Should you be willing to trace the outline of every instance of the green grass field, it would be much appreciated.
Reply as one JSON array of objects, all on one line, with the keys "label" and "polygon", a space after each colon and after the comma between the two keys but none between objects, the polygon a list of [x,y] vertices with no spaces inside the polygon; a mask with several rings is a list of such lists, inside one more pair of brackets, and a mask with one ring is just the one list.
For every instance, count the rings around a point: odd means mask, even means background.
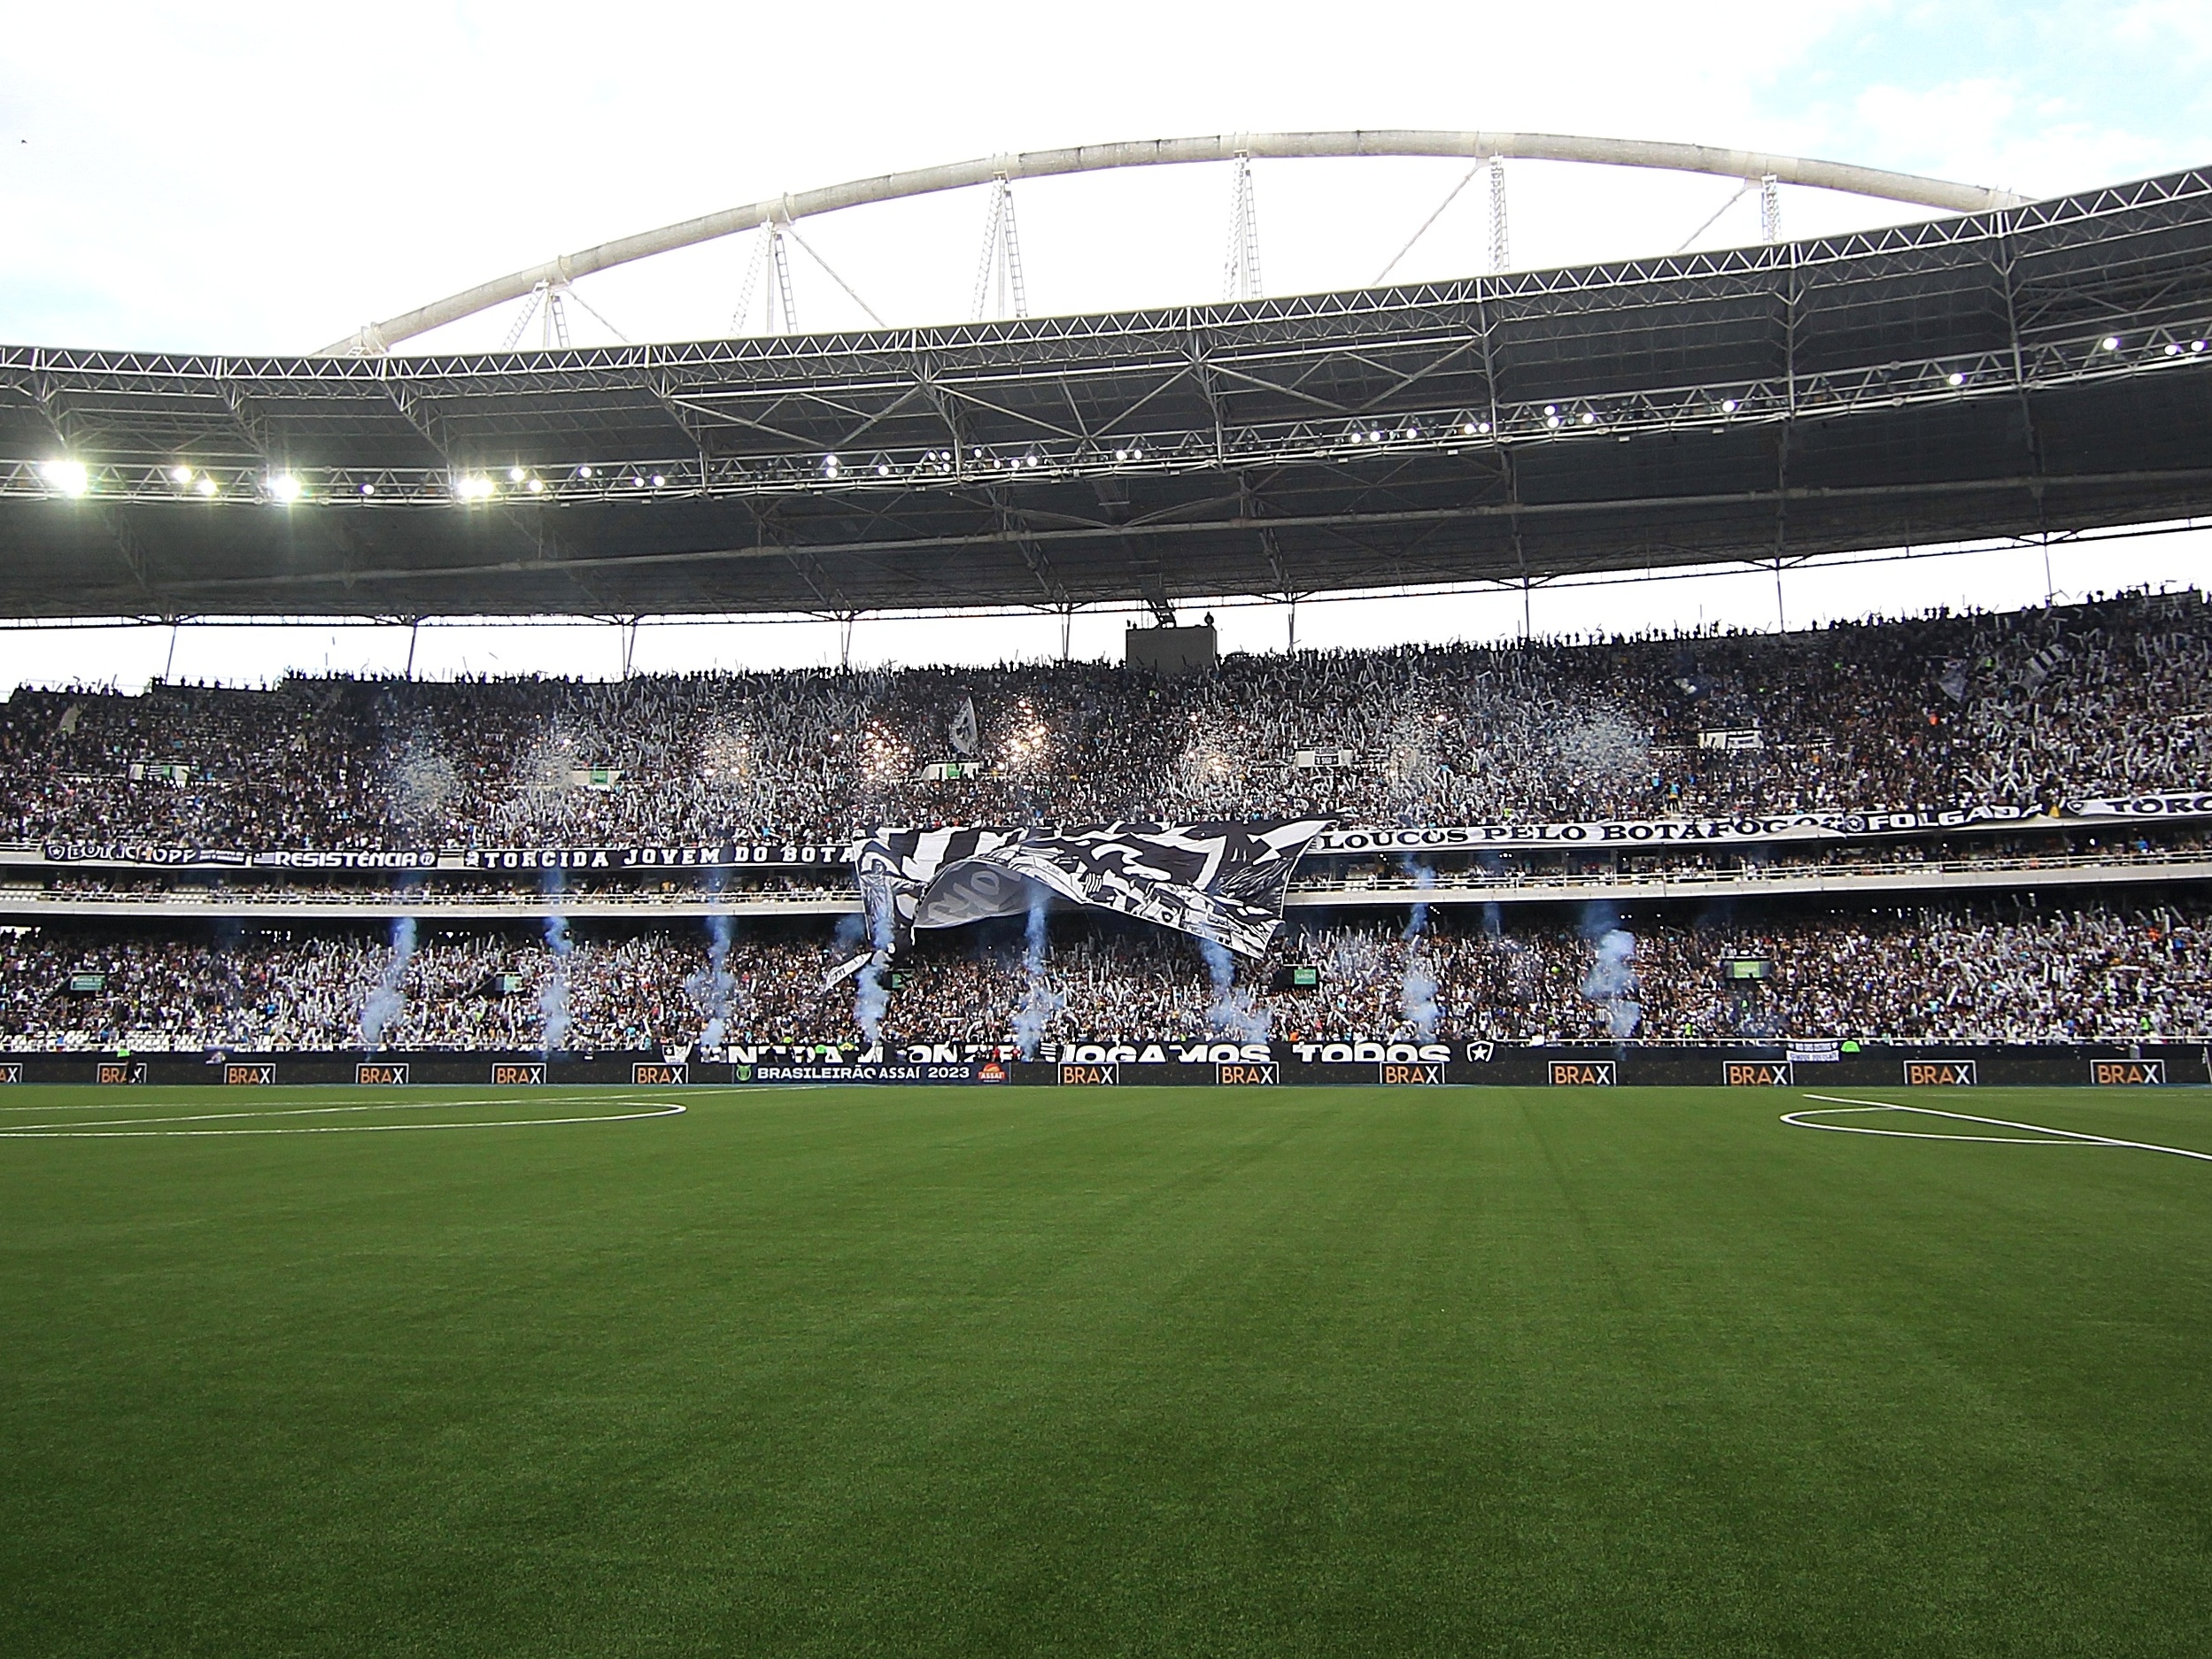
[{"label": "green grass field", "polygon": [[[0,1301],[0,1653],[34,1655],[909,1654],[2185,1655],[2212,1644],[2212,1162],[2088,1144],[1984,1144],[1814,1132],[1777,1121],[1802,1095],[1705,1090],[518,1092],[13,1090],[1,1100]],[[1984,1091],[1924,1104],[2212,1152],[2212,1093]],[[428,1132],[229,1134],[641,1112],[680,1097],[684,1115]],[[132,1133],[23,1138],[128,1118]],[[2005,1133],[1919,1117],[1915,1131]]]}]

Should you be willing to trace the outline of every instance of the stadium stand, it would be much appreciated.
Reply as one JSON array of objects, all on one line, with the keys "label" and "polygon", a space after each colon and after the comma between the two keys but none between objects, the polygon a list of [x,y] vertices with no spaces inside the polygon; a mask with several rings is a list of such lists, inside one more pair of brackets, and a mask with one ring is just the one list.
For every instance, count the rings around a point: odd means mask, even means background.
[{"label": "stadium stand", "polygon": [[[2212,620],[2200,596],[2147,595],[2015,613],[1945,615],[1780,635],[1699,635],[1374,652],[1231,657],[1208,675],[1164,682],[1104,665],[654,677],[608,683],[291,679],[267,691],[166,684],[138,697],[92,691],[18,692],[0,713],[0,838],[326,848],[739,839],[844,841],[879,825],[1319,814],[1372,824],[1919,806],[2195,787],[2212,773]],[[963,701],[980,716],[971,755],[950,741]],[[1757,748],[1706,748],[1701,737],[1755,732]]]},{"label": "stadium stand", "polygon": [[[2200,789],[2212,771],[2212,609],[2194,593],[2136,594],[2010,614],[1940,614],[1776,636],[1706,634],[1226,660],[1210,674],[1166,681],[1101,664],[638,678],[616,683],[290,679],[267,691],[159,684],[140,697],[92,690],[18,692],[0,711],[0,855],[19,857],[0,885],[0,1046],[12,1050],[640,1050],[860,1041],[852,985],[825,983],[856,943],[858,902],[847,868],[587,872],[145,868],[42,860],[55,845],[348,850],[784,839],[845,847],[884,824],[1310,814],[1371,826],[1990,806],[2038,813],[2082,798]],[[1055,915],[1040,957],[1012,922],[923,938],[893,976],[882,1039],[982,1044],[1028,1053],[1079,1041],[1177,1041],[1214,1031],[1292,1039],[1419,1036],[1507,1042],[1706,1042],[1814,1037],[2003,1042],[2197,1038],[2212,1030],[2212,970],[2205,963],[2206,831],[2189,822],[2045,822],[1952,833],[1689,847],[1515,847],[1310,858],[1269,958],[1224,972],[1190,938],[1088,916]]]}]

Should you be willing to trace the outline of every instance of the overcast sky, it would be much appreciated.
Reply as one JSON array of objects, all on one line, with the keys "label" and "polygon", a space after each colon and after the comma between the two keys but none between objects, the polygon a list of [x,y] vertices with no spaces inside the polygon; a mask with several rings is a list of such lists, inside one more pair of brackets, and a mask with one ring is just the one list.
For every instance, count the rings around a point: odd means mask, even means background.
[{"label": "overcast sky", "polygon": [[[15,343],[256,351],[311,351],[368,320],[607,237],[793,189],[971,156],[1118,138],[1356,126],[1536,130],[1672,139],[1823,157],[2048,194],[2212,159],[2212,0],[2038,5],[1845,4],[1563,6],[1204,4],[1011,8],[485,5],[135,7],[80,3],[13,16],[0,72],[0,336]],[[1056,312],[1219,297],[1230,184],[1226,167],[1029,182],[1017,195],[1031,310]],[[1367,282],[1466,171],[1451,162],[1261,163],[1256,181],[1266,287],[1292,292]],[[1736,190],[1722,180],[1517,164],[1510,170],[1513,263],[1547,265],[1674,249]],[[895,322],[964,318],[974,283],[986,199],[967,192],[808,220],[805,236],[878,313]],[[1938,603],[2037,603],[2046,590],[2042,554],[2007,552],[1792,575],[1782,601],[1791,623]],[[577,292],[632,339],[728,333],[752,248],[743,237],[589,280]],[[1532,617],[1538,632],[1704,619],[1775,626],[1771,575],[1540,593]],[[410,643],[398,630],[185,629],[174,644],[176,675],[255,679],[285,666],[398,668]],[[1300,606],[1302,645],[1518,632],[1518,594]],[[614,629],[425,629],[416,671],[618,671]],[[81,677],[135,685],[170,662],[168,631],[0,635],[0,684]],[[643,667],[835,661],[837,629],[803,623],[645,628],[636,658]],[[983,626],[861,621],[852,641],[856,661],[972,659],[1059,651],[1058,622],[1007,619]],[[2200,539],[2169,536],[2054,553],[2048,583],[2061,593],[2200,578]],[[1486,230],[1479,188],[1466,191],[1399,267],[1412,277],[1482,269]],[[1791,189],[1783,201],[1786,235],[1900,219],[1914,210]],[[794,274],[802,326],[845,327],[862,314],[802,253]],[[1280,649],[1289,620],[1280,606],[1221,610],[1227,646]],[[515,320],[513,307],[455,325],[423,345],[498,346]],[[1756,204],[1744,197],[1703,238],[1713,246],[1756,238]],[[1078,654],[1113,649],[1120,616],[1079,619]],[[579,343],[611,337],[579,315]]]}]

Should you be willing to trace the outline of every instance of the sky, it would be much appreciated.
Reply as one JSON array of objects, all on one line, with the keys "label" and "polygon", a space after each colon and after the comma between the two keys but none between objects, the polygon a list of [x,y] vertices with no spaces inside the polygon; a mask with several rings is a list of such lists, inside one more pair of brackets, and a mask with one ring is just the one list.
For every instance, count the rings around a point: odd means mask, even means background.
[{"label": "sky", "polygon": [[[569,250],[697,213],[852,177],[1008,151],[1128,137],[1357,127],[1515,129],[1671,139],[1845,160],[2046,195],[2212,159],[2212,0],[2002,4],[1826,4],[1553,6],[1147,4],[1031,8],[477,5],[129,5],[79,2],[12,17],[0,72],[0,337],[12,343],[247,352],[311,351],[368,321]],[[1770,573],[1542,591],[1391,598],[1298,607],[1302,647],[1713,621],[1746,627],[2198,581],[2212,542],[2184,535],[2031,550],[1794,572],[1777,604]],[[179,677],[258,680],[290,667],[418,671],[620,673],[625,647],[613,628],[445,625],[423,629],[189,628],[0,634],[0,684]],[[1231,181],[1222,166],[1025,182],[1016,197],[1031,311],[1040,313],[1220,297]],[[1368,282],[1466,171],[1450,161],[1259,163],[1255,180],[1265,286],[1284,294]],[[1673,250],[1736,193],[1727,180],[1515,163],[1508,167],[1513,264],[1529,267]],[[1056,620],[1002,620],[823,622],[645,625],[630,651],[638,669],[972,660],[1060,653]],[[891,322],[955,320],[970,313],[986,201],[975,190],[806,220],[806,241]],[[753,248],[743,236],[587,280],[577,295],[628,338],[688,338],[729,333]],[[1446,211],[1396,270],[1416,279],[1481,270],[1488,236],[1479,183]],[[1894,204],[1786,189],[1783,233],[1804,235],[1918,215]],[[856,324],[859,310],[802,251],[793,271],[801,327]],[[1225,648],[1281,650],[1292,624],[1282,606],[1220,607]],[[418,345],[498,347],[517,320],[512,306],[454,325]],[[1077,656],[1115,650],[1124,616],[1079,617],[1069,644]],[[1756,199],[1741,197],[1703,235],[1709,246],[1756,239]],[[577,312],[579,344],[615,337]]]}]

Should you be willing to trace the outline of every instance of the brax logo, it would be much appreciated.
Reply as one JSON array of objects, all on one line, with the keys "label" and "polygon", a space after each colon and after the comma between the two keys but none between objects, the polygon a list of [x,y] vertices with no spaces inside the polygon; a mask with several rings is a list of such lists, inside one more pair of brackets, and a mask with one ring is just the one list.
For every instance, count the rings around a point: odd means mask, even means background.
[{"label": "brax logo", "polygon": [[1100,1064],[1084,1064],[1064,1063],[1059,1067],[1059,1083],[1063,1085],[1112,1085],[1118,1084],[1118,1065],[1114,1063]]},{"label": "brax logo", "polygon": [[1726,1061],[1723,1066],[1723,1084],[1729,1086],[1790,1086],[1792,1080],[1790,1061]]},{"label": "brax logo", "polygon": [[2162,1085],[2165,1082],[2165,1061],[2162,1059],[2146,1060],[2092,1060],[2090,1063],[2091,1083],[2100,1085]]},{"label": "brax logo", "polygon": [[1976,1061],[1970,1060],[1904,1061],[1904,1075],[1906,1086],[1974,1086],[1976,1083]]},{"label": "brax logo", "polygon": [[634,1085],[666,1085],[684,1084],[688,1078],[686,1065],[659,1062],[635,1062],[632,1068]]},{"label": "brax logo", "polygon": [[19,1062],[0,1063],[0,1085],[23,1083],[23,1066]]},{"label": "brax logo", "polygon": [[495,1085],[542,1084],[545,1081],[545,1068],[543,1062],[501,1062],[493,1064],[491,1069],[491,1081]]},{"label": "brax logo", "polygon": [[356,1084],[360,1085],[406,1085],[409,1080],[409,1066],[404,1062],[372,1062],[357,1064]]},{"label": "brax logo", "polygon": [[1555,1086],[1610,1086],[1615,1084],[1617,1062],[1611,1061],[1552,1061],[1550,1066],[1551,1084]]},{"label": "brax logo", "polygon": [[1438,1062],[1381,1062],[1379,1070],[1379,1082],[1386,1085],[1404,1085],[1442,1084],[1445,1082],[1443,1064]]},{"label": "brax logo", "polygon": [[122,1084],[145,1082],[146,1067],[143,1061],[109,1061],[97,1064],[97,1081],[103,1084]]},{"label": "brax logo", "polygon": [[226,1066],[224,1078],[226,1084],[237,1085],[268,1085],[275,1084],[276,1067],[273,1062],[230,1063]]},{"label": "brax logo", "polygon": [[1278,1065],[1272,1062],[1217,1062],[1217,1084],[1222,1085],[1272,1085],[1278,1083]]}]

